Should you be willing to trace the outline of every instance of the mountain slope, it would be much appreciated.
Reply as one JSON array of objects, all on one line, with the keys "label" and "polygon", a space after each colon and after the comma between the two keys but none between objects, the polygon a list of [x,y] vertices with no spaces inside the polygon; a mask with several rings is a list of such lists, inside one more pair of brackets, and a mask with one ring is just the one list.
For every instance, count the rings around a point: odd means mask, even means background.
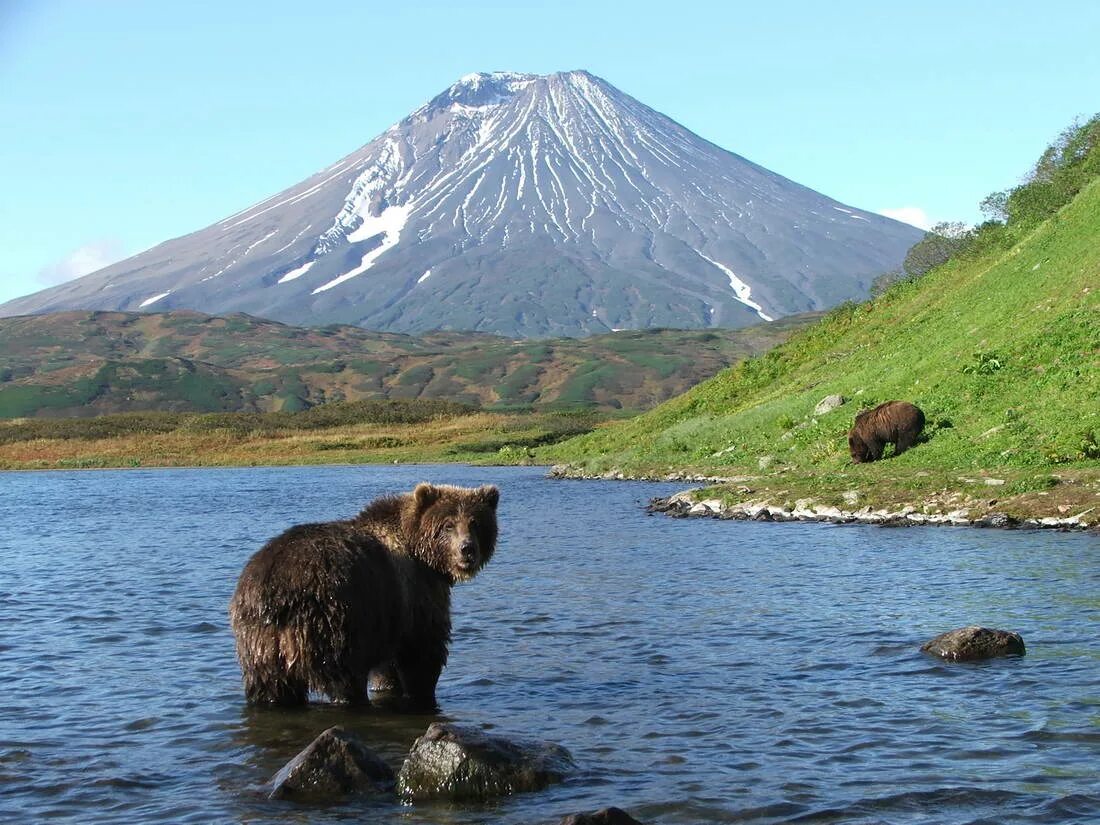
[{"label": "mountain slope", "polygon": [[650,330],[574,339],[518,341],[483,334],[437,333],[419,338],[340,325],[310,330],[244,316],[218,317],[182,311],[169,313],[72,312],[0,319],[0,418],[86,416],[135,411],[254,411],[295,410],[337,400],[444,399],[500,409],[646,409],[684,390],[730,364],[774,346],[814,317],[796,317],[739,330],[692,331]]},{"label": "mountain slope", "polygon": [[[900,284],[876,301],[841,308],[771,352],[726,371],[644,415],[544,452],[546,461],[569,461],[588,473],[620,468],[630,472],[657,473],[686,468],[713,475],[751,474],[755,495],[765,488],[792,501],[815,483],[837,495],[847,489],[864,504],[896,495],[918,503],[938,494],[960,501],[974,501],[987,508],[1001,507],[1009,493],[1046,496],[1047,485],[1073,484],[1077,467],[1087,480],[1064,506],[1100,507],[1097,467],[1100,449],[1100,289],[1100,180],[1095,180],[1067,205],[1008,249],[990,249],[950,261],[918,281]],[[928,414],[927,441],[901,456],[869,465],[851,466],[845,436],[857,410],[893,398],[912,400]],[[814,405],[829,394],[841,394],[850,400],[837,410],[815,417]]]},{"label": "mountain slope", "polygon": [[241,312],[297,324],[347,323],[387,331],[474,330],[516,336],[583,335],[627,328],[740,326],[865,296],[874,277],[898,265],[921,231],[881,216],[848,207],[725,151],[585,71],[544,76],[503,73],[468,75],[359,150],[296,186],[200,231],[171,241],[83,278],[4,304],[0,314],[13,315],[71,309],[160,310],[187,308],[218,314]]}]

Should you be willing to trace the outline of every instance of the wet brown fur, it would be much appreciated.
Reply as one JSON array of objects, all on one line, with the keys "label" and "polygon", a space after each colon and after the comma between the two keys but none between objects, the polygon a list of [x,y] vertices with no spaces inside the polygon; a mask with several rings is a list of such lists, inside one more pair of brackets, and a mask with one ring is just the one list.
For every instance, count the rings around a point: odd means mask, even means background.
[{"label": "wet brown fur", "polygon": [[379,498],[351,520],[297,525],[271,540],[253,555],[243,570],[229,608],[247,699],[255,704],[304,705],[311,691],[341,702],[366,703],[370,669],[387,668],[396,673],[403,694],[416,706],[435,707],[435,687],[447,659],[450,636],[450,589],[455,582],[472,578],[493,556],[497,535],[496,508],[499,496],[497,487],[465,488],[421,483],[410,493]]},{"label": "wet brown fur", "polygon": [[858,414],[848,436],[850,454],[855,464],[881,460],[886,443],[895,443],[895,455],[899,455],[915,444],[925,424],[925,414],[917,407],[909,402],[895,400],[886,402],[870,410],[866,410]]}]

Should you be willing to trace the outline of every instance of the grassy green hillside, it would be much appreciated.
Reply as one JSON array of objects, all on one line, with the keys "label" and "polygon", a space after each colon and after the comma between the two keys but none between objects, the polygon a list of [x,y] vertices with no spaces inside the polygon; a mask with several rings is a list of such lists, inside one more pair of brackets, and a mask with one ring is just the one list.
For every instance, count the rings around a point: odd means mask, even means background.
[{"label": "grassy green hillside", "polygon": [[0,418],[86,416],[139,411],[257,412],[301,410],[331,402],[390,399],[443,399],[498,410],[643,410],[677,394],[732,363],[769,348],[817,316],[809,315],[739,330],[661,330],[627,331],[590,338],[517,341],[490,335],[438,333],[421,337],[373,332],[350,326],[299,328],[242,315],[219,317],[190,312],[154,313],[68,312],[0,319]]},{"label": "grassy green hillside", "polygon": [[[1039,512],[1055,487],[1063,511],[1100,505],[1100,181],[1095,179],[1048,219],[991,227],[969,253],[958,256],[918,280],[899,283],[875,301],[840,308],[769,353],[740,364],[642,416],[539,451],[541,460],[570,463],[578,472],[660,475],[675,471],[742,478],[723,492],[729,498],[769,499],[781,503],[808,496],[822,502],[889,506],[904,503]],[[857,411],[889,399],[908,399],[922,408],[928,417],[927,440],[902,456],[867,465],[851,465],[845,436]],[[841,394],[849,401],[833,411],[816,417],[814,406],[829,394]]]}]

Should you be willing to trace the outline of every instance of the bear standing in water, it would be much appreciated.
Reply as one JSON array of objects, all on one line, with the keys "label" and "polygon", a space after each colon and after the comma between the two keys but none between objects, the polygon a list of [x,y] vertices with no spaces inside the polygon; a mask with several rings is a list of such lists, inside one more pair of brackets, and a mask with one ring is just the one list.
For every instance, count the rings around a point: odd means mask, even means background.
[{"label": "bear standing in water", "polygon": [[870,410],[866,410],[858,414],[848,436],[850,454],[855,464],[880,460],[886,443],[895,443],[895,455],[899,455],[915,444],[925,424],[925,414],[916,406],[908,402],[895,400],[886,402]]},{"label": "bear standing in water", "polygon": [[253,554],[243,571],[228,609],[249,702],[285,705],[304,705],[311,690],[339,702],[368,703],[368,678],[373,667],[395,672],[401,690],[415,708],[435,708],[435,687],[447,659],[451,628],[450,593],[453,583],[471,579],[492,557],[497,537],[496,509],[500,493],[496,487],[465,488],[422,483],[411,493],[379,498],[351,520],[293,526]]}]

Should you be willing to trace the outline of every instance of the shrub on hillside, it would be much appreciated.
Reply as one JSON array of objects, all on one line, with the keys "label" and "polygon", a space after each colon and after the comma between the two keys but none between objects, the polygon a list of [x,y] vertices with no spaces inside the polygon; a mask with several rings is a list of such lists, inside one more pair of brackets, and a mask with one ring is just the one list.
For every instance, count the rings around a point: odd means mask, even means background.
[{"label": "shrub on hillside", "polygon": [[94,439],[163,433],[175,430],[186,416],[176,413],[143,412],[117,414],[87,419],[23,419],[0,427],[0,443],[13,443],[38,439]]},{"label": "shrub on hillside", "polygon": [[353,402],[338,402],[313,407],[292,417],[286,426],[304,430],[365,423],[382,424],[410,424],[424,422],[443,417],[466,415],[476,412],[478,408],[472,405],[436,399],[403,400],[391,399]]},{"label": "shrub on hillside", "polygon": [[876,298],[896,283],[921,277],[929,271],[960,255],[980,255],[990,251],[1008,248],[1023,234],[1067,204],[1091,181],[1100,176],[1100,113],[1084,122],[1077,121],[1062,131],[1041,156],[1019,186],[987,195],[980,203],[980,209],[987,221],[971,229],[959,222],[940,222],[908,251],[901,268],[878,276],[871,285],[871,295]]},{"label": "shrub on hillside", "polygon": [[1025,230],[1046,219],[1067,203],[1091,181],[1100,175],[1100,113],[1084,122],[1077,121],[1062,131],[1043,153],[1020,185],[1012,189],[993,193],[982,201],[982,211],[992,221],[1012,228]]},{"label": "shrub on hillside", "polygon": [[38,439],[97,439],[139,434],[153,434],[180,431],[192,433],[227,432],[242,436],[253,434],[269,434],[281,430],[313,430],[367,423],[380,424],[412,424],[430,421],[437,418],[472,414],[479,409],[471,405],[434,399],[339,402],[318,406],[299,412],[247,412],[181,413],[150,412],[114,414],[84,419],[26,419],[0,426],[0,443],[12,443]]},{"label": "shrub on hillside", "polygon": [[921,277],[932,269],[943,264],[966,246],[970,239],[971,233],[967,226],[960,222],[941,222],[932,227],[907,253],[903,263],[903,270],[906,277],[912,278]]}]

